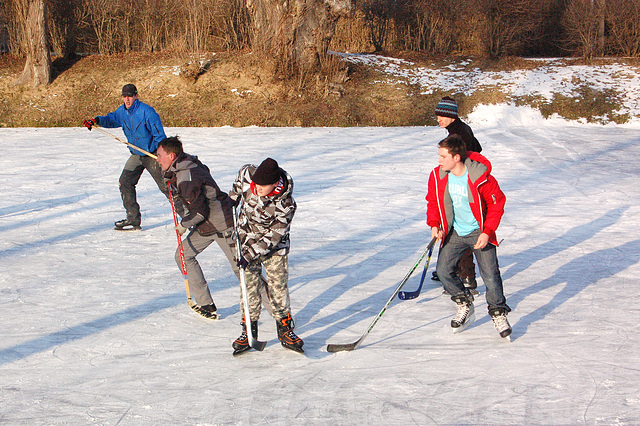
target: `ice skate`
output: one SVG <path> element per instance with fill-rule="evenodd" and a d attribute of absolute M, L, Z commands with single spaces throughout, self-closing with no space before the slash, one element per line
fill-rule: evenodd
<path fill-rule="evenodd" d="M 192 307 L 193 310 L 204 317 L 210 319 L 218 319 L 219 317 L 217 313 L 217 309 L 214 303 L 211 304 L 202 306 L 196 305 Z"/>
<path fill-rule="evenodd" d="M 495 327 L 501 337 L 511 341 L 510 336 L 512 332 L 512 329 L 509 323 L 504 309 L 493 309 L 489 312 Z"/>
<path fill-rule="evenodd" d="M 238 355 L 250 349 L 251 349 L 248 338 L 245 321 L 243 319 L 242 326 L 242 332 L 240 336 L 233 342 L 232 346 L 234 350 L 233 355 Z M 257 321 L 251 321 L 251 331 L 256 341 L 258 337 L 258 325 Z"/>
<path fill-rule="evenodd" d="M 465 297 L 457 297 L 453 299 L 457 305 L 457 312 L 451 321 L 451 326 L 454 333 L 458 333 L 462 331 L 468 327 L 475 319 L 474 305 L 473 305 L 472 301 L 467 300 Z"/>
<path fill-rule="evenodd" d="M 128 219 L 125 219 L 117 221 L 114 224 L 114 229 L 120 231 L 132 231 L 141 230 L 141 228 L 140 223 L 136 223 L 131 221 Z"/>
<path fill-rule="evenodd" d="M 293 332 L 294 324 L 293 319 L 289 313 L 286 317 L 276 321 L 278 333 L 278 337 L 282 345 L 286 348 L 302 353 L 304 352 L 303 347 L 302 349 L 304 343 L 300 337 L 299 337 Z"/>
<path fill-rule="evenodd" d="M 477 282 L 475 278 L 467 277 L 463 279 L 462 280 L 465 288 L 469 290 L 470 293 L 474 296 L 478 295 L 479 294 L 477 290 Z"/>

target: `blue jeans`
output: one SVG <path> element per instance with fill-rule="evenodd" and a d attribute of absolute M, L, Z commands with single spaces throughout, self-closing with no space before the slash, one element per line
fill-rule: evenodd
<path fill-rule="evenodd" d="M 447 291 L 452 295 L 452 299 L 462 296 L 471 301 L 473 298 L 456 273 L 456 266 L 461 256 L 467 248 L 473 248 L 482 231 L 478 229 L 465 236 L 461 237 L 453 230 L 447 235 L 438 255 L 437 274 Z M 486 299 L 489 309 L 503 309 L 508 312 L 512 310 L 507 306 L 503 291 L 503 285 L 499 269 L 496 251 L 496 247 L 492 244 L 487 244 L 486 248 L 473 250 L 480 273 L 486 287 Z"/>

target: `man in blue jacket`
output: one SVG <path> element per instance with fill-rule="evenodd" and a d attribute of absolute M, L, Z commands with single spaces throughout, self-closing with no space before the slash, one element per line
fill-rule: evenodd
<path fill-rule="evenodd" d="M 84 120 L 83 124 L 90 130 L 94 124 L 107 128 L 114 128 L 121 127 L 129 143 L 138 147 L 145 151 L 155 154 L 159 142 L 166 137 L 160 117 L 152 107 L 139 100 L 136 86 L 132 84 L 125 84 L 122 89 L 122 96 L 123 104 L 114 111 L 104 116 L 98 116 L 93 119 Z M 134 148 L 130 147 L 130 156 L 126 163 L 119 179 L 119 185 L 124 207 L 127 214 L 127 218 L 115 222 L 115 230 L 136 230 L 141 229 L 141 220 L 140 207 L 137 201 L 136 192 L 136 186 L 145 168 L 150 173 L 159 188 L 168 198 L 169 194 L 167 186 L 163 178 L 161 169 L 155 159 Z M 174 198 L 176 210 L 181 217 L 185 214 L 183 204 L 178 198 Z"/>

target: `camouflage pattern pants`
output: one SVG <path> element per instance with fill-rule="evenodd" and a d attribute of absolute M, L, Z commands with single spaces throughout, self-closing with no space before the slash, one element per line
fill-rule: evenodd
<path fill-rule="evenodd" d="M 245 270 L 245 275 L 247 288 L 250 317 L 250 321 L 256 321 L 260 318 L 261 307 L 263 300 L 267 309 L 276 320 L 286 317 L 290 312 L 290 299 L 288 287 L 288 255 L 278 255 L 273 253 L 266 256 L 261 256 L 257 259 L 249 263 Z M 268 300 L 264 300 L 260 293 L 266 289 L 266 295 Z M 262 276 L 263 266 L 266 275 L 266 279 Z M 241 307 L 243 302 L 241 298 Z"/>

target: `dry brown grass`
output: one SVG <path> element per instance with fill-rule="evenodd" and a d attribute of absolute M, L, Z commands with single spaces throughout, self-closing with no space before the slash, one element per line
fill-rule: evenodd
<path fill-rule="evenodd" d="M 160 114 L 166 126 L 370 126 L 391 126 L 407 124 L 425 124 L 425 118 L 415 111 L 431 107 L 407 96 L 412 88 L 400 91 L 379 85 L 371 86 L 369 80 L 376 77 L 363 67 L 352 67 L 348 69 L 338 60 L 325 63 L 320 76 L 300 76 L 287 82 L 274 76 L 268 61 L 257 58 L 247 51 L 192 57 L 177 55 L 122 54 L 105 56 L 99 55 L 85 57 L 73 64 L 66 64 L 50 86 L 35 89 L 27 87 L 11 87 L 22 66 L 22 60 L 5 55 L 0 55 L 0 91 L 3 101 L 0 107 L 0 127 L 42 126 L 78 126 L 83 119 L 111 111 L 120 104 L 120 88 L 129 81 L 137 85 L 141 100 L 153 106 Z M 202 61 L 207 64 L 206 71 L 193 64 Z"/>
<path fill-rule="evenodd" d="M 346 65 L 336 58 L 324 63 L 322 73 L 317 76 L 299 76 L 288 81 L 275 76 L 268 60 L 245 51 L 194 56 L 181 54 L 140 54 L 96 55 L 84 57 L 73 63 L 56 63 L 56 77 L 50 86 L 36 88 L 11 86 L 24 66 L 22 59 L 0 54 L 0 127 L 51 126 L 80 126 L 83 119 L 107 113 L 120 105 L 120 88 L 131 81 L 138 86 L 141 100 L 153 106 L 160 114 L 166 126 L 381 126 L 436 125 L 432 110 L 442 96 L 449 95 L 456 97 L 463 116 L 472 111 L 475 105 L 508 102 L 531 105 L 546 115 L 556 113 L 568 119 L 602 117 L 623 123 L 629 117 L 613 114 L 619 108 L 616 93 L 596 92 L 584 85 L 570 98 L 557 96 L 550 102 L 528 97 L 510 98 L 501 91 L 490 88 L 476 90 L 472 96 L 438 90 L 425 96 L 423 88 L 395 76 L 392 84 L 374 83 L 388 78 L 382 71 L 361 65 Z M 513 57 L 496 61 L 474 60 L 472 66 L 491 71 L 520 69 L 535 66 L 534 62 Z M 396 52 L 393 56 L 409 59 L 419 66 L 443 67 L 455 62 L 459 64 L 461 58 L 426 58 L 419 55 Z"/>

